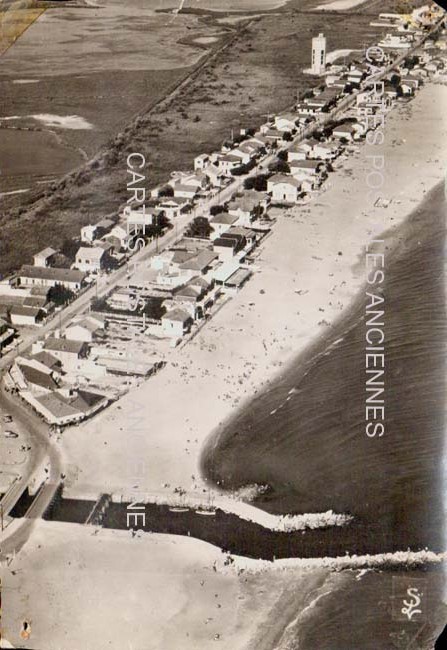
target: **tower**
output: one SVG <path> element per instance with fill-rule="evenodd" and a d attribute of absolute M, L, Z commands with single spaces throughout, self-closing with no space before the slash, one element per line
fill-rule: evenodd
<path fill-rule="evenodd" d="M 312 38 L 312 73 L 318 75 L 322 74 L 325 70 L 326 64 L 326 39 L 323 33 L 321 33 L 317 37 Z"/>

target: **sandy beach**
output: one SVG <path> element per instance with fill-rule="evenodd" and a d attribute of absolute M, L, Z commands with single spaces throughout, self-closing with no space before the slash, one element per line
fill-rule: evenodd
<path fill-rule="evenodd" d="M 442 107 L 447 95 L 447 88 L 437 85 L 423 89 L 411 104 L 398 107 L 388 116 L 385 143 L 372 151 L 365 145 L 343 163 L 343 167 L 331 175 L 322 194 L 305 207 L 298 207 L 279 217 L 271 235 L 263 245 L 256 272 L 246 287 L 221 310 L 193 341 L 173 352 L 171 361 L 163 371 L 92 421 L 65 431 L 61 444 L 67 467 L 67 495 L 86 496 L 108 491 L 124 495 L 138 490 L 142 494 L 171 496 L 176 485 L 195 493 L 203 487 L 198 477 L 201 450 L 204 442 L 218 426 L 246 401 L 267 385 L 289 360 L 318 339 L 349 307 L 364 283 L 364 265 L 361 257 L 372 234 L 400 225 L 431 188 L 443 178 L 441 159 L 447 143 L 447 136 Z M 386 164 L 383 195 L 393 201 L 386 209 L 367 204 L 366 176 L 372 168 L 368 155 L 384 153 Z M 137 481 L 134 469 L 136 461 L 142 461 Z M 428 119 L 433 126 L 429 130 L 424 129 Z"/>
<path fill-rule="evenodd" d="M 132 538 L 129 533 L 105 530 L 71 524 L 59 524 L 38 521 L 31 540 L 4 574 L 8 590 L 3 602 L 2 635 L 16 647 L 23 647 L 20 633 L 24 620 L 30 625 L 29 647 L 63 650 L 89 649 L 93 638 L 96 650 L 124 647 L 136 650 L 208 650 L 215 641 L 221 650 L 247 649 L 260 650 L 274 647 L 288 621 L 313 598 L 312 593 L 324 584 L 329 574 L 328 569 L 298 570 L 274 574 L 238 572 L 223 565 L 225 558 L 218 548 L 193 539 L 164 535 L 148 535 Z M 67 545 L 67 534 L 72 542 Z"/>

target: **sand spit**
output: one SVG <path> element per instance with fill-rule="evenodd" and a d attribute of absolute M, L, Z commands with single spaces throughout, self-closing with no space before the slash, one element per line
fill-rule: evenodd
<path fill-rule="evenodd" d="M 366 0 L 335 0 L 329 3 L 317 6 L 315 10 L 324 11 L 341 11 L 355 7 L 356 7 L 366 2 Z"/>
<path fill-rule="evenodd" d="M 261 631 L 271 635 L 275 625 L 279 627 L 278 634 L 297 610 L 306 606 L 311 593 L 326 581 L 328 570 L 244 574 L 234 569 L 227 556 L 211 545 L 189 538 L 164 535 L 143 535 L 132 538 L 128 532 L 109 531 L 78 525 L 37 521 L 31 538 L 20 554 L 3 572 L 6 596 L 2 603 L 2 634 L 16 647 L 21 647 L 20 631 L 24 620 L 29 621 L 31 629 L 30 646 L 50 650 L 108 649 L 119 647 L 150 650 L 207 650 L 215 645 L 222 650 L 259 650 L 258 635 Z"/>

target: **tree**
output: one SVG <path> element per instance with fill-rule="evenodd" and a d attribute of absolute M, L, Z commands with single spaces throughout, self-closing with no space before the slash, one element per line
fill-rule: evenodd
<path fill-rule="evenodd" d="M 259 174 L 253 178 L 254 182 L 254 184 L 253 189 L 254 189 L 259 192 L 263 192 L 267 191 L 267 180 L 270 176 L 267 174 Z"/>
<path fill-rule="evenodd" d="M 48 299 L 52 302 L 57 306 L 67 305 L 75 296 L 74 292 L 63 285 L 57 284 L 55 286 L 51 287 L 48 293 Z"/>
<path fill-rule="evenodd" d="M 158 193 L 160 197 L 173 197 L 174 195 L 174 190 L 172 186 L 168 185 L 165 186 L 159 190 L 159 193 Z"/>
<path fill-rule="evenodd" d="M 285 161 L 287 161 L 288 157 L 288 153 L 287 150 L 280 150 L 277 155 L 278 159 Z"/>
<path fill-rule="evenodd" d="M 390 82 L 393 86 L 397 88 L 400 84 L 401 79 L 399 75 L 397 74 L 393 74 L 390 80 Z"/>
<path fill-rule="evenodd" d="M 228 212 L 228 207 L 224 205 L 215 205 L 210 208 L 210 212 L 211 216 L 214 216 L 222 212 Z"/>
<path fill-rule="evenodd" d="M 291 142 L 293 139 L 293 137 L 291 133 L 287 131 L 285 131 L 283 135 L 283 140 L 289 142 Z"/>
<path fill-rule="evenodd" d="M 277 173 L 277 172 L 282 173 L 290 173 L 290 167 L 286 161 L 280 159 L 276 159 L 276 160 L 269 164 L 269 171 Z"/>
<path fill-rule="evenodd" d="M 249 190 L 254 189 L 255 177 L 252 176 L 247 178 L 244 181 L 244 188 L 245 190 Z"/>
<path fill-rule="evenodd" d="M 209 238 L 210 235 L 213 230 L 208 220 L 204 217 L 195 217 L 189 227 L 185 233 L 186 237 L 192 237 L 205 239 Z"/>
<path fill-rule="evenodd" d="M 80 247 L 80 242 L 76 240 L 72 239 L 65 239 L 63 243 L 61 248 L 61 252 L 70 260 L 74 262 L 77 253 Z"/>

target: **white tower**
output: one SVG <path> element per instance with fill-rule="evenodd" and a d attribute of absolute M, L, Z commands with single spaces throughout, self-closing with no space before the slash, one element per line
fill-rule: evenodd
<path fill-rule="evenodd" d="M 312 40 L 312 73 L 318 75 L 322 74 L 325 70 L 326 64 L 326 39 L 323 33 L 319 33 L 318 37 L 314 37 Z"/>

